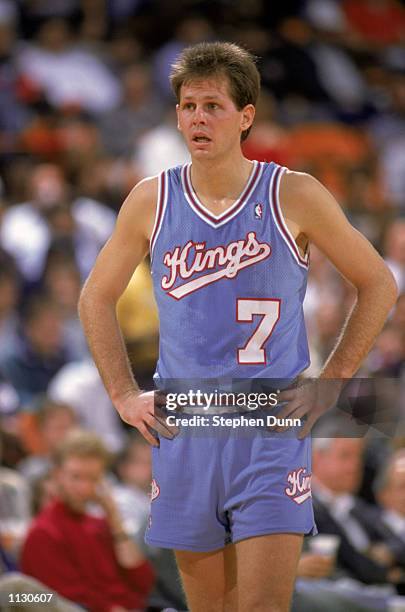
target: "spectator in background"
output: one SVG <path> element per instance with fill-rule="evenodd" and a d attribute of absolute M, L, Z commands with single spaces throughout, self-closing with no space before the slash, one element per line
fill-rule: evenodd
<path fill-rule="evenodd" d="M 20 564 L 24 573 L 36 578 L 70 600 L 82 605 L 95 612 L 117 612 L 121 610 L 144 609 L 147 596 L 152 587 L 154 578 L 153 571 L 141 552 L 125 531 L 116 506 L 108 491 L 101 486 L 108 460 L 107 450 L 96 435 L 76 430 L 70 434 L 60 446 L 55 458 L 57 467 L 55 476 L 58 488 L 58 498 L 42 510 L 33 522 L 24 545 Z M 104 513 L 103 519 L 86 513 L 86 508 L 89 502 L 98 502 Z"/>
<path fill-rule="evenodd" d="M 385 261 L 394 276 L 400 293 L 405 292 L 405 218 L 398 218 L 391 223 L 386 232 L 384 249 L 385 257 Z"/>
<path fill-rule="evenodd" d="M 28 283 L 37 282 L 43 273 L 46 255 L 54 237 L 66 237 L 72 239 L 75 254 L 82 276 L 86 277 L 90 270 L 100 249 L 111 233 L 115 222 L 115 214 L 105 206 L 88 198 L 80 197 L 71 202 L 70 188 L 61 168 L 55 164 L 38 164 L 32 171 L 29 182 L 30 201 L 10 207 L 5 213 L 0 231 L 0 243 L 15 259 L 19 269 Z"/>
<path fill-rule="evenodd" d="M 118 478 L 112 489 L 113 496 L 120 511 L 126 529 L 137 542 L 141 546 L 145 547 L 145 553 L 153 565 L 156 572 L 156 585 L 150 596 L 149 603 L 153 608 L 169 608 L 173 607 L 180 610 L 185 610 L 187 606 L 173 552 L 169 549 L 144 546 L 143 537 L 147 524 L 150 507 L 150 488 L 152 477 L 151 454 L 150 448 L 138 431 L 134 431 L 123 450 L 116 458 L 113 470 Z"/>
<path fill-rule="evenodd" d="M 397 377 L 401 375 L 403 371 L 405 362 L 405 328 L 397 325 L 393 322 L 388 322 L 378 337 L 366 361 L 366 369 L 374 376 Z"/>
<path fill-rule="evenodd" d="M 148 389 L 153 389 L 153 376 L 158 355 L 159 333 L 159 324 L 156 304 L 153 294 L 152 282 L 148 258 L 138 266 L 117 305 L 117 315 L 121 331 L 124 337 L 131 363 L 139 381 L 141 388 Z"/>
<path fill-rule="evenodd" d="M 398 564 L 405 568 L 405 449 L 400 449 L 391 455 L 385 463 L 381 465 L 373 486 L 374 492 L 377 500 L 381 508 L 380 520 L 382 525 L 386 530 L 386 544 L 390 549 Z"/>
<path fill-rule="evenodd" d="M 44 91 L 47 101 L 56 108 L 61 109 L 71 107 L 84 110 L 96 115 L 114 108 L 118 104 L 121 94 L 120 83 L 96 55 L 76 45 L 73 39 L 72 30 L 68 21 L 57 17 L 50 17 L 43 20 L 37 30 L 35 44 L 26 44 L 19 54 L 18 61 L 22 74 L 36 86 Z"/>
<path fill-rule="evenodd" d="M 21 315 L 21 336 L 18 346 L 4 359 L 1 367 L 6 377 L 17 391 L 21 404 L 26 406 L 32 403 L 39 394 L 46 392 L 48 385 L 54 376 L 66 362 L 66 353 L 63 344 L 62 331 L 62 319 L 54 303 L 42 295 L 37 295 L 28 300 L 24 305 Z"/>
<path fill-rule="evenodd" d="M 15 57 L 16 41 L 16 28 L 17 10 L 14 2 L 1 0 L 0 5 L 0 71 L 1 93 L 0 118 L 0 153 L 6 153 L 17 149 L 18 138 L 19 134 L 25 127 L 30 117 L 30 109 L 26 106 L 21 98 L 21 83 Z"/>
<path fill-rule="evenodd" d="M 19 275 L 13 259 L 4 251 L 0 249 L 0 361 L 15 350 L 18 343 L 18 320 L 16 310 L 19 294 Z"/>
<path fill-rule="evenodd" d="M 107 153 L 114 156 L 121 156 L 129 158 L 133 153 L 138 137 L 146 131 L 156 126 L 161 121 L 163 113 L 162 103 L 158 99 L 152 89 L 150 73 L 148 66 L 144 64 L 134 64 L 126 68 L 122 76 L 124 95 L 120 106 L 104 115 L 100 119 L 100 126 L 104 147 Z"/>
<path fill-rule="evenodd" d="M 187 163 L 190 159 L 189 154 L 183 139 L 177 127 L 177 119 L 173 109 L 168 109 L 164 121 L 154 128 L 150 130 L 139 138 L 135 149 L 133 161 L 136 170 L 141 177 L 156 175 L 170 166 L 181 165 Z"/>
<path fill-rule="evenodd" d="M 81 361 L 68 363 L 58 372 L 49 385 L 48 394 L 53 401 L 67 404 L 72 407 L 81 426 L 97 433 L 111 452 L 117 452 L 122 448 L 124 441 L 124 431 L 117 413 L 114 409 L 102 382 L 97 369 L 93 361 L 89 359 Z"/>
<path fill-rule="evenodd" d="M 373 49 L 387 45 L 400 44 L 403 42 L 405 31 L 405 9 L 395 0 L 344 0 L 343 5 L 343 9 L 348 23 L 356 33 L 359 38 L 359 42 L 366 47 Z"/>
<path fill-rule="evenodd" d="M 63 321 L 63 340 L 67 353 L 69 361 L 76 361 L 88 357 L 88 348 L 77 313 L 77 305 L 81 287 L 81 275 L 74 254 L 73 247 L 69 240 L 62 239 L 51 245 L 46 258 L 43 275 L 39 282 L 39 288 L 53 301 L 60 313 Z"/>
<path fill-rule="evenodd" d="M 39 441 L 40 454 L 35 455 L 31 455 L 18 464 L 18 469 L 27 480 L 32 481 L 48 473 L 53 464 L 52 458 L 58 447 L 75 424 L 76 420 L 75 414 L 72 408 L 65 404 L 53 402 L 45 395 L 38 404 L 36 415 L 37 430 Z"/>
<path fill-rule="evenodd" d="M 315 520 L 320 533 L 339 535 L 341 541 L 337 556 L 338 567 L 351 577 L 367 584 L 374 584 L 390 583 L 396 585 L 404 579 L 402 571 L 397 567 L 391 554 L 376 526 L 378 519 L 378 513 L 376 508 L 362 501 L 356 494 L 361 482 L 363 462 L 364 440 L 357 438 L 313 438 L 313 492 Z"/>
<path fill-rule="evenodd" d="M 213 26 L 209 21 L 199 14 L 195 14 L 180 18 L 175 25 L 173 37 L 159 48 L 156 53 L 153 62 L 153 73 L 155 77 L 155 84 L 163 99 L 167 102 L 173 101 L 173 95 L 169 83 L 169 75 L 171 70 L 171 66 L 185 47 L 202 42 L 208 42 L 214 37 Z"/>
<path fill-rule="evenodd" d="M 116 463 L 116 472 L 120 481 L 129 488 L 135 491 L 147 501 L 149 507 L 149 501 L 150 485 L 152 477 L 151 452 L 150 447 L 143 437 L 137 431 L 133 431 L 131 436 L 122 452 L 118 455 Z"/>

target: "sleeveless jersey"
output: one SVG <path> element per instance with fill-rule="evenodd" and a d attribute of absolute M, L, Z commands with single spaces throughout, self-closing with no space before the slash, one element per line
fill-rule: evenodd
<path fill-rule="evenodd" d="M 160 175 L 156 216 L 150 244 L 152 277 L 160 321 L 160 344 L 156 378 L 157 387 L 164 379 L 260 378 L 293 379 L 309 365 L 309 354 L 302 306 L 307 283 L 308 257 L 301 255 L 283 217 L 278 196 L 281 176 L 286 169 L 274 163 L 264 163 L 255 161 L 248 181 L 239 198 L 223 214 L 215 215 L 200 202 L 191 182 L 191 164 L 169 169 Z"/>

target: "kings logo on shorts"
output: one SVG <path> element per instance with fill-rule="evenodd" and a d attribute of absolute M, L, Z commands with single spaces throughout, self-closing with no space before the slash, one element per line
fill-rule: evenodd
<path fill-rule="evenodd" d="M 155 479 L 152 479 L 151 485 L 151 489 L 150 498 L 151 502 L 153 501 L 159 496 L 160 492 L 160 488 Z"/>
<path fill-rule="evenodd" d="M 285 488 L 286 495 L 292 499 L 296 503 L 300 505 L 311 497 L 311 474 L 307 474 L 306 468 L 302 467 L 292 471 L 288 475 L 287 480 L 290 486 Z"/>

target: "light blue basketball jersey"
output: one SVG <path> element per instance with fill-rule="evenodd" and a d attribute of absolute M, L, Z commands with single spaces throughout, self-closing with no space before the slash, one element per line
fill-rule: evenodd
<path fill-rule="evenodd" d="M 261 163 L 255 161 L 248 181 L 238 200 L 221 215 L 214 215 L 199 200 L 191 184 L 191 164 L 164 171 L 159 178 L 159 193 L 155 223 L 151 239 L 151 269 L 160 322 L 160 351 L 155 378 L 157 383 L 165 379 L 260 378 L 293 379 L 309 365 L 309 354 L 302 306 L 306 288 L 308 258 L 301 255 L 282 215 L 278 196 L 280 179 L 285 169 L 274 163 Z"/>

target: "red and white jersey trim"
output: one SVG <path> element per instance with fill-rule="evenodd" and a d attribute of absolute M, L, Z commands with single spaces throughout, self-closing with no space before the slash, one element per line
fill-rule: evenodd
<path fill-rule="evenodd" d="M 288 228 L 282 213 L 279 198 L 279 193 L 281 178 L 287 168 L 279 166 L 273 173 L 270 181 L 269 192 L 269 198 L 273 219 L 284 241 L 298 264 L 307 270 L 309 263 L 309 255 L 307 254 L 303 257 L 300 253 L 297 245 L 289 229 Z"/>
<path fill-rule="evenodd" d="M 252 170 L 249 178 L 241 194 L 231 207 L 219 215 L 215 215 L 202 204 L 194 190 L 191 181 L 191 163 L 183 166 L 181 173 L 184 194 L 188 203 L 194 212 L 204 221 L 214 228 L 220 227 L 236 216 L 245 206 L 259 181 L 263 171 L 264 164 L 254 161 Z"/>
<path fill-rule="evenodd" d="M 164 216 L 167 204 L 168 196 L 168 179 L 167 172 L 163 171 L 158 177 L 158 192 L 156 210 L 154 226 L 152 232 L 150 240 L 150 251 L 151 261 L 153 258 L 153 253 L 157 238 L 161 230 Z"/>

